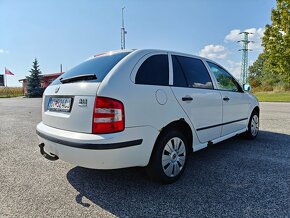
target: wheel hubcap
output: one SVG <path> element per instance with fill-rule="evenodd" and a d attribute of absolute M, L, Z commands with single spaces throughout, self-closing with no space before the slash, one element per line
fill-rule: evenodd
<path fill-rule="evenodd" d="M 178 175 L 181 171 L 184 166 L 186 158 L 186 150 L 184 142 L 179 138 L 177 137 L 173 137 L 175 138 L 170 139 L 165 146 L 162 155 L 162 167 L 165 174 L 170 177 L 174 177 Z"/>
<path fill-rule="evenodd" d="M 259 117 L 256 115 L 255 114 L 252 118 L 251 123 L 251 133 L 254 137 L 255 136 L 258 134 L 259 128 Z"/>

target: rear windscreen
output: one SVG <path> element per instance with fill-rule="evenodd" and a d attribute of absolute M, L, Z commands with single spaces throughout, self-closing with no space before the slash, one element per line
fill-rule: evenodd
<path fill-rule="evenodd" d="M 89 81 L 97 82 L 101 82 L 114 66 L 122 59 L 130 53 L 131 52 L 123 52 L 121 53 L 117 53 L 109 55 L 102 55 L 86 61 L 80 64 L 69 70 L 57 78 L 52 84 L 52 85 L 56 85 L 61 84 L 60 79 L 62 78 L 64 79 L 87 74 L 95 74 L 97 78 L 98 79 L 91 80 Z"/>

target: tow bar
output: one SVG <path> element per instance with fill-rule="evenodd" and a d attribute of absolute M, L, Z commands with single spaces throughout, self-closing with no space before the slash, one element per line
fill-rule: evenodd
<path fill-rule="evenodd" d="M 39 144 L 40 150 L 41 155 L 47 159 L 53 161 L 55 161 L 59 159 L 59 157 L 55 155 L 51 154 L 51 155 L 46 153 L 44 150 L 45 143 L 44 145 L 44 143 L 40 143 L 42 144 Z"/>

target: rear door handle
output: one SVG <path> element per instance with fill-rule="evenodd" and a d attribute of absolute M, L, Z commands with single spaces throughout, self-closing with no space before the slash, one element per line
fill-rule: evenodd
<path fill-rule="evenodd" d="M 223 99 L 224 101 L 228 101 L 231 100 L 227 97 L 224 97 Z"/>
<path fill-rule="evenodd" d="M 193 98 L 189 96 L 184 96 L 186 97 L 182 97 L 182 101 L 192 101 L 193 99 Z"/>

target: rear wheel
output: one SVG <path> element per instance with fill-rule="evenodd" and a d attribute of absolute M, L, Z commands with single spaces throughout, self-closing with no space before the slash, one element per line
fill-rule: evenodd
<path fill-rule="evenodd" d="M 186 137 L 180 132 L 175 130 L 171 130 L 162 135 L 160 139 L 156 143 L 155 147 L 152 154 L 150 162 L 146 169 L 149 176 L 155 180 L 160 181 L 164 183 L 171 183 L 177 180 L 182 174 L 185 168 L 187 160 L 188 151 L 188 143 Z"/>
<path fill-rule="evenodd" d="M 248 124 L 248 129 L 246 133 L 245 134 L 248 139 L 252 139 L 256 138 L 259 132 L 259 116 L 258 112 L 254 111 L 251 116 Z"/>

